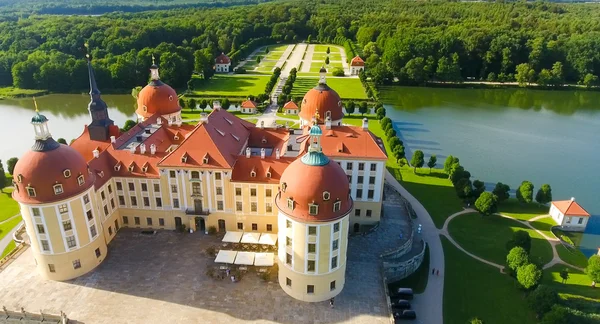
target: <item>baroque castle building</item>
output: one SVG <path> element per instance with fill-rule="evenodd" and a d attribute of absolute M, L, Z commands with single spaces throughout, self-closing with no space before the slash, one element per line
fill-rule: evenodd
<path fill-rule="evenodd" d="M 219 232 L 238 231 L 278 234 L 279 283 L 289 296 L 306 301 L 321 301 L 336 296 L 343 289 L 346 263 L 346 251 L 349 233 L 362 231 L 378 223 L 381 214 L 386 153 L 382 141 L 368 130 L 367 119 L 363 120 L 361 127 L 344 125 L 342 104 L 339 95 L 327 85 L 323 74 L 316 87 L 305 94 L 300 109 L 301 129 L 262 128 L 239 118 L 217 106 L 196 125 L 183 124 L 177 93 L 160 79 L 158 65 L 151 66 L 151 81 L 139 92 L 136 112 L 140 123 L 122 134 L 109 117 L 107 107 L 96 84 L 92 67 L 88 60 L 91 100 L 88 107 L 92 120 L 79 137 L 69 146 L 58 143 L 51 136 L 48 118 L 37 112 L 31 120 L 35 137 L 34 145 L 15 165 L 13 198 L 19 202 L 39 274 L 50 280 L 69 280 L 85 274 L 99 265 L 107 255 L 107 246 L 123 227 L 172 230 L 182 228 L 205 232 L 213 225 Z"/>

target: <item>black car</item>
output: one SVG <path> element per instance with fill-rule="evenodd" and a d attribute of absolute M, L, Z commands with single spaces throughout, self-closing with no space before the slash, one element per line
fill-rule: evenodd
<path fill-rule="evenodd" d="M 398 320 L 409 319 L 409 320 L 416 319 L 417 317 L 415 311 L 411 310 L 404 310 L 401 312 L 395 312 L 394 315 L 394 320 Z"/>
<path fill-rule="evenodd" d="M 401 310 L 399 311 L 406 309 L 411 309 L 411 305 L 409 301 L 407 300 L 401 299 L 391 300 L 391 305 L 392 309 L 397 310 Z"/>
<path fill-rule="evenodd" d="M 410 288 L 399 288 L 395 291 L 390 292 L 390 296 L 391 298 L 408 300 L 412 300 L 413 298 L 413 290 Z"/>

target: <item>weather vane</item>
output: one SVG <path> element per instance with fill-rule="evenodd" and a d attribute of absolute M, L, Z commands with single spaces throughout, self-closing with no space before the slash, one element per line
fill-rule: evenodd
<path fill-rule="evenodd" d="M 35 110 L 38 114 L 39 112 L 39 111 L 37 103 L 35 97 L 33 97 L 34 107 L 35 105 Z"/>

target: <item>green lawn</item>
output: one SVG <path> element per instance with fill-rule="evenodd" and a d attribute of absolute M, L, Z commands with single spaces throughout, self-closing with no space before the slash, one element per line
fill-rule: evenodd
<path fill-rule="evenodd" d="M 555 228 L 553 234 L 558 237 L 563 236 L 563 235 L 568 237 L 573 243 L 576 247 L 579 247 L 582 239 L 583 238 L 583 234 L 584 233 L 580 232 L 563 231 L 557 228 L 556 230 Z"/>
<path fill-rule="evenodd" d="M 326 81 L 328 85 L 338 93 L 342 99 L 347 99 L 368 100 L 367 96 L 360 80 L 356 78 L 340 78 L 328 77 Z M 303 97 L 308 91 L 316 86 L 319 79 L 318 78 L 302 77 L 298 77 L 295 82 L 291 93 L 292 97 Z"/>
<path fill-rule="evenodd" d="M 9 218 L 19 213 L 19 206 L 17 202 L 13 200 L 11 196 L 13 189 L 5 188 L 0 194 L 0 206 L 2 206 L 0 209 L 0 222 L 4 221 Z"/>
<path fill-rule="evenodd" d="M 341 62 L 331 62 L 327 67 L 324 62 L 325 61 L 312 61 L 310 69 L 310 72 L 317 73 L 318 73 L 324 65 L 327 70 L 327 71 L 331 76 L 331 74 L 335 68 L 343 68 L 343 66 Z"/>
<path fill-rule="evenodd" d="M 0 259 L 4 258 L 5 256 L 16 248 L 16 244 L 14 240 L 12 240 L 6 247 L 0 256 Z"/>
<path fill-rule="evenodd" d="M 340 53 L 340 49 L 337 47 L 333 45 L 320 44 L 316 44 L 315 46 L 314 44 L 314 52 L 321 52 L 326 53 L 328 47 L 330 48 L 330 52 L 333 53 Z"/>
<path fill-rule="evenodd" d="M 312 57 L 312 61 L 315 62 L 315 61 L 320 62 L 324 64 L 326 57 L 329 57 L 330 61 L 342 61 L 341 54 L 336 53 L 332 53 L 328 55 L 325 53 L 314 53 Z"/>
<path fill-rule="evenodd" d="M 279 51 L 283 52 L 284 51 L 288 48 L 289 44 L 284 44 L 282 45 L 270 45 L 266 47 L 268 47 L 270 52 L 275 51 Z"/>
<path fill-rule="evenodd" d="M 545 218 L 539 219 L 529 223 L 533 226 L 533 227 L 543 232 L 546 236 L 550 238 L 554 238 L 556 237 L 552 231 L 551 228 L 556 225 L 554 221 L 551 217 L 547 217 Z"/>
<path fill-rule="evenodd" d="M 507 200 L 503 202 L 499 205 L 498 212 L 521 220 L 528 220 L 531 218 L 541 215 L 547 215 L 549 212 L 549 207 L 538 204 L 534 202 L 529 204 L 524 203 L 520 203 L 517 199 L 512 198 Z"/>
<path fill-rule="evenodd" d="M 264 92 L 269 76 L 245 75 L 215 75 L 214 77 L 208 80 L 203 80 L 196 78 L 194 83 L 195 87 L 193 93 L 194 95 L 211 96 L 219 97 L 234 96 L 245 97 L 249 95 L 258 95 Z"/>
<path fill-rule="evenodd" d="M 590 278 L 584 273 L 574 268 L 561 265 L 555 265 L 543 271 L 542 281 L 543 283 L 556 289 L 559 294 L 569 294 L 582 296 L 597 299 L 597 302 L 600 302 L 600 292 L 598 292 L 598 288 L 592 288 Z M 559 272 L 565 269 L 568 269 L 569 274 L 569 278 L 565 284 L 562 284 L 562 279 Z"/>
<path fill-rule="evenodd" d="M 47 94 L 48 92 L 47 90 L 27 89 L 23 89 L 12 87 L 0 87 L 0 98 L 5 97 L 24 97 L 39 96 Z"/>
<path fill-rule="evenodd" d="M 2 224 L 0 224 L 0 239 L 4 238 L 11 230 L 21 222 L 22 218 L 23 217 L 19 216 L 6 222 Z"/>
<path fill-rule="evenodd" d="M 505 264 L 507 252 L 505 245 L 512 237 L 513 233 L 519 230 L 524 230 L 528 231 L 532 239 L 532 244 L 530 254 L 531 260 L 541 265 L 551 261 L 552 257 L 552 251 L 550 243 L 534 231 L 514 220 L 497 216 L 489 216 L 483 217 L 477 213 L 471 213 L 459 216 L 450 222 L 448 228 L 448 232 L 457 243 L 466 250 L 484 259 L 501 265 Z"/>
<path fill-rule="evenodd" d="M 270 51 L 264 58 L 264 59 L 273 60 L 279 60 L 281 56 L 282 56 L 284 52 L 282 51 Z"/>
<path fill-rule="evenodd" d="M 583 268 L 587 267 L 588 259 L 581 251 L 577 249 L 573 250 L 569 248 L 566 248 L 564 245 L 560 244 L 555 246 L 560 258 L 564 261 L 570 264 L 578 267 Z"/>
<path fill-rule="evenodd" d="M 407 288 L 412 288 L 415 293 L 419 294 L 424 292 L 427 285 L 428 279 L 430 275 L 429 270 L 429 246 L 426 246 L 426 249 L 424 257 L 423 262 L 419 268 L 414 273 L 407 277 L 399 281 L 389 284 L 390 291 L 394 291 L 398 288 L 404 287 Z"/>
<path fill-rule="evenodd" d="M 277 113 L 275 114 L 279 117 L 292 119 L 297 120 L 299 120 L 300 119 L 298 115 L 297 114 L 295 115 L 289 115 L 289 114 L 287 115 L 283 113 Z"/>
<path fill-rule="evenodd" d="M 496 324 L 517 323 L 521 324 L 536 323 L 535 316 L 529 309 L 524 299 L 524 294 L 517 287 L 516 281 L 508 275 L 501 274 L 496 268 L 486 265 L 466 255 L 451 244 L 446 238 L 442 236 L 445 262 L 443 309 L 444 323 L 459 324 L 466 323 L 474 317 L 478 317 L 486 324 Z"/>

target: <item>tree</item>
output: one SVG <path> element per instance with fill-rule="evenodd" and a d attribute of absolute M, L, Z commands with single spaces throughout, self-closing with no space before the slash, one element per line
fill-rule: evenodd
<path fill-rule="evenodd" d="M 197 104 L 196 99 L 192 98 L 191 97 L 188 101 L 188 106 L 192 111 L 196 109 Z"/>
<path fill-rule="evenodd" d="M 515 77 L 520 87 L 524 87 L 534 80 L 535 76 L 535 71 L 531 68 L 529 64 L 523 63 L 516 66 L 516 73 Z"/>
<path fill-rule="evenodd" d="M 397 137 L 391 137 L 393 138 L 389 138 L 388 141 L 389 144 L 391 149 L 394 150 L 395 147 L 403 145 L 403 144 L 399 138 Z"/>
<path fill-rule="evenodd" d="M 552 84 L 555 86 L 562 86 L 564 83 L 563 66 L 562 62 L 558 61 L 553 64 L 551 73 L 552 77 Z"/>
<path fill-rule="evenodd" d="M 331 50 L 330 52 L 330 47 L 327 47 L 326 53 L 329 54 L 330 54 Z"/>
<path fill-rule="evenodd" d="M 139 92 L 143 89 L 142 88 L 141 86 L 137 86 L 133 88 L 132 89 L 131 94 L 133 98 L 137 100 Z"/>
<path fill-rule="evenodd" d="M 179 105 L 181 108 L 185 108 L 186 106 L 186 102 L 184 98 L 182 97 L 181 96 L 178 100 Z"/>
<path fill-rule="evenodd" d="M 427 165 L 429 168 L 431 174 L 431 169 L 435 167 L 437 163 L 437 158 L 435 154 L 433 155 L 431 155 L 427 163 Z"/>
<path fill-rule="evenodd" d="M 551 188 L 549 184 L 543 184 L 538 191 L 535 198 L 536 201 L 541 204 L 545 204 L 551 202 L 552 200 L 552 195 Z"/>
<path fill-rule="evenodd" d="M 523 248 L 527 253 L 530 253 L 531 245 L 531 238 L 528 232 L 523 230 L 517 230 L 517 231 L 513 233 L 513 238 L 509 241 L 507 242 L 506 247 L 509 251 L 515 247 L 519 246 Z"/>
<path fill-rule="evenodd" d="M 413 172 L 416 172 L 416 168 L 420 168 L 423 167 L 424 163 L 424 155 L 422 151 L 420 150 L 416 150 L 413 154 L 412 158 L 411 159 L 411 165 L 414 167 Z"/>
<path fill-rule="evenodd" d="M 417 57 L 408 61 L 405 66 L 404 69 L 407 77 L 417 84 L 421 84 L 427 81 L 427 75 L 425 71 L 425 60 L 421 57 Z"/>
<path fill-rule="evenodd" d="M 523 181 L 519 187 L 516 192 L 516 198 L 522 203 L 531 203 L 533 199 L 533 192 L 534 188 L 533 184 L 529 181 Z"/>
<path fill-rule="evenodd" d="M 570 276 L 569 275 L 568 268 L 566 268 L 561 271 L 560 272 L 560 276 L 562 279 L 562 283 L 564 284 L 568 280 Z"/>
<path fill-rule="evenodd" d="M 4 192 L 3 190 L 6 186 L 8 181 L 6 177 L 4 168 L 2 162 L 2 160 L 0 160 L 0 192 Z"/>
<path fill-rule="evenodd" d="M 122 129 L 120 129 L 124 132 L 126 132 L 132 128 L 137 125 L 137 122 L 133 120 L 127 120 L 124 125 Z"/>
<path fill-rule="evenodd" d="M 569 314 L 568 310 L 561 306 L 556 303 L 549 312 L 544 315 L 540 324 L 569 324 Z"/>
<path fill-rule="evenodd" d="M 268 54 L 269 53 L 269 49 L 267 46 L 265 49 L 265 53 Z"/>
<path fill-rule="evenodd" d="M 330 61 L 328 55 L 325 59 L 325 65 L 329 65 Z"/>
<path fill-rule="evenodd" d="M 484 324 L 483 320 L 482 320 L 478 318 L 474 318 L 470 320 L 469 323 L 470 324 Z"/>
<path fill-rule="evenodd" d="M 194 70 L 198 73 L 203 75 L 204 80 L 208 80 L 214 75 L 213 62 L 213 56 L 210 48 L 206 48 L 203 50 L 198 50 L 194 52 Z"/>
<path fill-rule="evenodd" d="M 451 156 L 453 155 L 449 155 L 446 159 L 444 165 L 444 171 L 448 174 L 450 174 L 450 172 L 453 166 L 457 164 L 459 164 L 459 159 L 456 157 Z"/>
<path fill-rule="evenodd" d="M 206 99 L 201 99 L 200 102 L 199 106 L 202 111 L 203 111 L 203 113 L 206 108 L 208 104 L 208 100 Z"/>
<path fill-rule="evenodd" d="M 497 200 L 499 203 L 508 199 L 510 196 L 509 194 L 510 188 L 509 186 L 500 182 L 498 182 L 492 192 L 493 194 L 497 196 Z"/>
<path fill-rule="evenodd" d="M 454 187 L 458 197 L 464 200 L 466 202 L 469 197 L 471 197 L 473 191 L 472 182 L 467 178 L 461 178 L 454 183 Z"/>
<path fill-rule="evenodd" d="M 473 183 L 473 196 L 475 199 L 479 197 L 485 190 L 485 183 L 479 180 L 475 180 Z"/>
<path fill-rule="evenodd" d="M 261 56 L 257 56 L 256 59 L 256 61 L 259 65 L 261 61 Z"/>
<path fill-rule="evenodd" d="M 332 74 L 334 76 L 342 77 L 345 76 L 345 73 L 343 69 L 338 67 L 337 67 L 333 69 Z"/>
<path fill-rule="evenodd" d="M 376 116 L 378 120 L 379 120 L 383 119 L 386 115 L 386 111 L 384 107 L 381 107 L 376 110 Z"/>
<path fill-rule="evenodd" d="M 401 160 L 405 158 L 405 149 L 403 145 L 397 145 L 397 146 L 393 148 L 392 153 L 394 157 L 396 160 L 397 161 Z"/>
<path fill-rule="evenodd" d="M 497 200 L 496 196 L 489 192 L 483 192 L 477 199 L 475 202 L 475 207 L 481 214 L 486 215 L 490 215 L 496 212 L 497 210 Z"/>
<path fill-rule="evenodd" d="M 63 138 L 58 138 L 57 142 L 62 144 L 67 145 L 67 143 L 65 139 Z"/>
<path fill-rule="evenodd" d="M 393 137 L 397 136 L 396 135 L 396 131 L 392 128 L 391 128 L 386 131 L 386 135 L 388 138 Z"/>
<path fill-rule="evenodd" d="M 528 295 L 526 300 L 530 308 L 540 317 L 551 310 L 553 306 L 559 302 L 559 298 L 557 292 L 553 289 L 544 285 L 540 285 Z"/>
<path fill-rule="evenodd" d="M 7 160 L 7 166 L 8 172 L 12 177 L 14 169 L 16 164 L 17 164 L 18 160 L 18 158 L 14 157 L 11 158 Z"/>
<path fill-rule="evenodd" d="M 529 257 L 527 253 L 522 247 L 518 246 L 511 249 L 507 255 L 506 259 L 506 263 L 509 269 L 513 270 L 516 273 L 519 268 L 529 263 Z"/>
<path fill-rule="evenodd" d="M 586 267 L 585 271 L 589 278 L 595 283 L 600 282 L 600 256 L 596 255 L 594 255 L 589 258 L 587 267 Z"/>
<path fill-rule="evenodd" d="M 348 102 L 347 106 L 347 110 L 348 114 L 350 114 L 354 113 L 356 105 L 356 103 L 352 100 Z"/>
<path fill-rule="evenodd" d="M 527 290 L 531 289 L 537 286 L 542 275 L 542 271 L 538 269 L 538 268 L 535 264 L 529 263 L 529 264 L 519 267 L 517 271 L 517 279 L 520 285 Z"/>
<path fill-rule="evenodd" d="M 537 83 L 542 86 L 545 86 L 551 84 L 552 82 L 553 77 L 551 71 L 547 69 L 543 69 L 539 72 L 538 76 Z"/>
<path fill-rule="evenodd" d="M 381 119 L 380 120 L 380 124 L 382 128 L 382 129 L 386 129 L 386 125 L 391 125 L 392 122 L 390 118 L 389 117 L 385 117 Z"/>
<path fill-rule="evenodd" d="M 361 115 L 361 117 L 365 115 L 364 114 L 368 112 L 368 103 L 366 101 L 362 101 L 359 107 L 359 111 Z"/>
<path fill-rule="evenodd" d="M 231 104 L 230 100 L 228 98 L 224 98 L 221 102 L 221 107 L 226 110 L 228 110 L 230 108 Z"/>
<path fill-rule="evenodd" d="M 590 73 L 587 74 L 586 74 L 582 82 L 582 84 L 586 86 L 588 88 L 590 88 L 598 84 L 598 76 L 597 76 Z"/>

